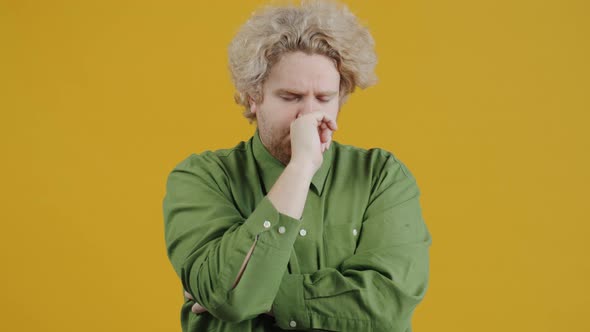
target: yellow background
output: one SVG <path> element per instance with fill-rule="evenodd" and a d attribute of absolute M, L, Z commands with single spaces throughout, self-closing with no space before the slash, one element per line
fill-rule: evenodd
<path fill-rule="evenodd" d="M 181 286 L 164 252 L 162 204 L 166 176 L 178 162 L 193 152 L 234 146 L 254 132 L 233 100 L 233 91 L 227 66 L 226 47 L 241 24 L 262 1 L 0 1 L 0 96 L 2 156 L 2 198 L 0 331 L 180 331 Z M 590 30 L 588 0 L 518 1 L 349 1 L 345 2 L 370 28 L 376 41 L 378 85 L 355 92 L 342 110 L 335 140 L 367 148 L 377 146 L 393 151 L 414 172 L 422 192 L 423 213 L 433 237 L 430 287 L 413 318 L 415 331 L 590 331 L 589 192 Z"/>

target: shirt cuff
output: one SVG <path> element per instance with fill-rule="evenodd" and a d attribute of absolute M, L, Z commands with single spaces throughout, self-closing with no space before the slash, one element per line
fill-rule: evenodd
<path fill-rule="evenodd" d="M 250 216 L 245 222 L 242 227 L 252 240 L 258 235 L 258 243 L 283 251 L 291 251 L 301 226 L 301 221 L 279 212 L 274 206 L 267 196 L 264 197 Z"/>
<path fill-rule="evenodd" d="M 224 297 L 216 299 L 217 307 L 223 305 L 230 307 L 238 306 L 249 303 L 257 309 L 268 311 L 279 287 L 293 249 L 293 245 L 301 227 L 301 222 L 289 216 L 279 213 L 266 196 L 258 204 L 254 210 L 238 230 L 239 234 L 233 240 L 233 245 L 236 249 L 236 254 L 231 255 L 226 268 L 221 275 L 221 281 L 228 286 L 227 292 L 222 293 Z M 257 241 L 254 250 L 240 280 L 235 288 L 228 288 L 235 282 L 239 269 L 254 241 Z M 256 306 L 253 303 L 252 296 L 257 296 Z"/>
<path fill-rule="evenodd" d="M 239 232 L 241 234 L 234 239 L 234 246 L 237 250 L 236 254 L 231 256 L 227 265 L 228 266 L 221 275 L 221 280 L 223 285 L 232 286 L 237 274 L 237 273 L 254 241 L 258 236 L 256 247 L 252 255 L 257 256 L 263 254 L 260 249 L 274 250 L 273 256 L 285 258 L 276 258 L 275 265 L 279 261 L 284 261 L 284 266 L 285 270 L 289 258 L 301 224 L 298 220 L 278 212 L 266 195 L 258 204 L 255 209 L 241 226 Z M 219 298 L 216 303 L 225 302 L 226 298 Z M 281 272 L 279 272 L 277 283 L 281 277 Z"/>
<path fill-rule="evenodd" d="M 291 274 L 285 273 L 278 291 L 272 306 L 272 311 L 278 326 L 282 329 L 287 330 L 309 329 L 311 325 L 310 317 L 305 306 L 304 297 L 304 286 L 303 288 L 304 275 L 298 274 Z"/>

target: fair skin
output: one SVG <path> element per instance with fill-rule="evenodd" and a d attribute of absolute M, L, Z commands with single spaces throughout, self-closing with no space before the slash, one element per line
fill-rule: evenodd
<path fill-rule="evenodd" d="M 257 103 L 250 98 L 250 109 L 256 116 L 261 141 L 271 154 L 285 165 L 285 168 L 267 195 L 275 208 L 281 213 L 297 219 L 301 219 L 312 177 L 321 166 L 323 161 L 323 153 L 330 147 L 333 132 L 337 129 L 337 118 L 339 110 L 339 90 L 340 76 L 332 60 L 325 56 L 316 54 L 310 55 L 300 52 L 291 52 L 283 55 L 279 61 L 272 68 L 263 86 L 263 102 Z M 243 263 L 232 288 L 237 285 L 255 247 L 256 242 L 254 242 Z M 198 314 L 208 310 L 195 302 L 191 311 Z M 185 291 L 185 297 L 194 301 L 193 297 Z M 272 309 L 264 314 L 273 316 Z"/>

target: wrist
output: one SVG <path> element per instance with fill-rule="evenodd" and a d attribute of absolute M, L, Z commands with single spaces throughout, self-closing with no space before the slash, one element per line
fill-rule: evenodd
<path fill-rule="evenodd" d="M 310 182 L 314 175 L 317 170 L 317 168 L 310 162 L 291 160 L 286 167 L 291 172 L 296 173 L 300 176 L 305 180 Z"/>

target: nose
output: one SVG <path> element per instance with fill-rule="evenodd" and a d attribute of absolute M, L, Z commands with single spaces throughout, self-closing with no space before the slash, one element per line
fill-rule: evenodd
<path fill-rule="evenodd" d="M 300 105 L 301 105 L 299 111 L 299 116 L 302 115 L 310 113 L 318 110 L 314 100 L 312 99 L 314 98 L 305 98 Z"/>

